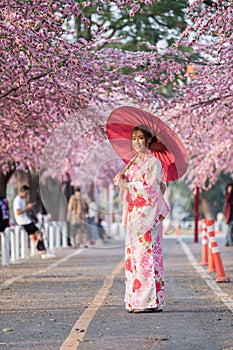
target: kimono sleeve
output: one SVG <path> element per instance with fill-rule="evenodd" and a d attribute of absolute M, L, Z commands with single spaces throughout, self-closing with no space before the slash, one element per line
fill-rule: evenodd
<path fill-rule="evenodd" d="M 132 195 L 136 192 L 139 194 L 148 196 L 148 194 L 156 192 L 160 192 L 160 183 L 162 180 L 163 171 L 162 170 L 162 165 L 160 161 L 160 160 L 155 157 L 151 157 L 146 163 L 142 165 L 141 170 L 141 178 L 138 180 L 129 182 L 128 185 L 128 189 Z"/>
<path fill-rule="evenodd" d="M 152 188 L 157 191 L 160 191 L 160 184 L 162 180 L 163 172 L 162 165 L 159 159 L 155 157 L 154 157 L 150 159 L 147 170 L 145 173 L 145 183 L 148 187 Z"/>

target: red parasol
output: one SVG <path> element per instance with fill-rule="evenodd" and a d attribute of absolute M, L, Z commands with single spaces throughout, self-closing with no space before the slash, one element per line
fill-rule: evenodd
<path fill-rule="evenodd" d="M 167 182 L 174 181 L 183 176 L 186 171 L 188 164 L 188 156 L 185 147 L 180 139 L 170 128 L 170 127 L 157 117 L 143 110 L 129 106 L 125 106 L 115 109 L 109 116 L 106 129 L 109 140 L 117 153 L 126 164 L 127 164 L 132 157 L 136 154 L 131 145 L 131 135 L 133 128 L 139 125 L 145 125 L 158 140 L 158 141 L 151 145 L 150 149 L 161 162 L 163 167 L 164 172 L 163 181 Z"/>

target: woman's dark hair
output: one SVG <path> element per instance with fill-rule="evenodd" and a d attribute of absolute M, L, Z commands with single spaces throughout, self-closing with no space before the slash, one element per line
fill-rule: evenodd
<path fill-rule="evenodd" d="M 142 124 L 143 125 L 139 125 L 135 127 L 134 127 L 133 131 L 132 129 L 131 138 L 132 138 L 134 132 L 137 131 L 142 131 L 145 137 L 146 141 L 147 144 L 150 137 L 152 139 L 148 145 L 148 148 L 150 148 L 150 145 L 153 143 L 157 142 L 158 140 L 156 136 L 152 136 L 152 134 L 150 130 L 147 126 Z"/>
<path fill-rule="evenodd" d="M 27 185 L 22 185 L 19 189 L 20 192 L 24 192 L 30 190 L 29 186 Z"/>
<path fill-rule="evenodd" d="M 74 186 L 74 192 L 81 192 L 81 190 L 80 186 Z"/>

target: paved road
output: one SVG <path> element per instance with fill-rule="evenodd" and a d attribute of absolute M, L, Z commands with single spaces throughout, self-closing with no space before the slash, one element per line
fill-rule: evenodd
<path fill-rule="evenodd" d="M 192 350 L 214 350 L 233 349 L 233 292 L 232 283 L 217 285 L 213 282 L 216 277 L 215 273 L 207 276 L 195 263 L 195 259 L 201 261 L 201 244 L 194 244 L 192 238 L 173 238 L 164 240 L 166 279 L 166 305 L 162 314 L 130 314 L 125 311 L 123 300 L 124 294 L 123 241 L 113 241 L 99 248 L 73 250 L 69 248 L 59 251 L 55 259 L 45 261 L 36 258 L 7 267 L 1 268 L 1 307 L 0 330 L 0 349 L 36 350 L 72 350 L 76 349 L 85 350 L 115 350 L 128 348 L 135 350 L 153 349 Z M 224 247 L 223 239 L 220 239 L 220 250 L 226 272 L 233 282 L 233 247 Z"/>

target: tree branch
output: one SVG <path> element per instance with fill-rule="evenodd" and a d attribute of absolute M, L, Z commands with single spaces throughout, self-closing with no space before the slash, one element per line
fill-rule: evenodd
<path fill-rule="evenodd" d="M 191 107 L 195 107 L 200 105 L 207 104 L 207 105 L 217 101 L 223 98 L 221 97 L 217 97 L 209 100 L 204 101 L 191 105 Z M 230 94 L 225 96 L 224 95 L 224 99 L 230 97 L 232 97 L 232 95 Z"/>
<path fill-rule="evenodd" d="M 1 99 L 9 95 L 13 92 L 17 91 L 21 86 L 25 85 L 25 84 L 21 84 L 16 87 L 14 87 L 2 94 L 0 94 L 0 99 Z M 44 73 L 43 73 L 37 76 L 32 77 L 28 80 L 26 84 L 29 84 L 33 81 L 38 80 L 48 75 L 50 73 L 48 72 Z"/>
<path fill-rule="evenodd" d="M 204 0 L 203 3 L 205 3 L 207 5 L 212 7 L 214 5 L 216 8 L 216 3 L 215 3 L 211 0 Z"/>

